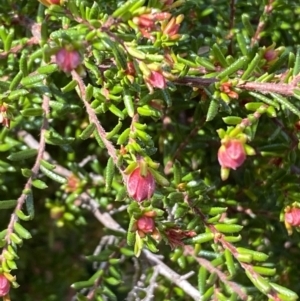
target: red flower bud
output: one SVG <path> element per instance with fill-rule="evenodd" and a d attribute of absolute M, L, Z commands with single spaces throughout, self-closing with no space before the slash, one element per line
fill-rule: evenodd
<path fill-rule="evenodd" d="M 129 175 L 127 183 L 127 189 L 129 196 L 139 202 L 143 201 L 146 199 L 150 199 L 152 196 L 154 192 L 155 188 L 155 182 L 154 178 L 150 172 L 148 170 L 146 176 L 142 176 L 141 173 L 140 167 L 138 167 Z"/>
<path fill-rule="evenodd" d="M 152 233 L 155 228 L 155 224 L 153 218 L 145 216 L 142 216 L 137 222 L 137 229 L 145 233 Z"/>
<path fill-rule="evenodd" d="M 61 5 L 63 4 L 63 0 L 39 0 L 41 3 L 48 7 L 51 5 Z"/>
<path fill-rule="evenodd" d="M 264 54 L 264 58 L 269 62 L 270 61 L 276 60 L 274 59 L 278 58 L 278 53 L 277 51 L 273 49 L 271 49 L 267 50 Z"/>
<path fill-rule="evenodd" d="M 166 87 L 166 81 L 163 75 L 159 72 L 155 71 L 151 71 L 151 73 L 147 80 L 149 84 L 153 87 L 163 89 Z"/>
<path fill-rule="evenodd" d="M 0 297 L 2 297 L 8 294 L 8 293 L 10 289 L 10 283 L 6 277 L 4 275 L 0 274 Z"/>
<path fill-rule="evenodd" d="M 70 50 L 70 51 L 64 48 L 61 48 L 56 54 L 56 62 L 60 69 L 64 71 L 65 72 L 70 72 L 79 66 L 81 62 L 81 58 L 78 52 L 74 50 Z"/>
<path fill-rule="evenodd" d="M 285 213 L 285 222 L 290 225 L 293 226 L 300 226 L 300 208 L 291 208 L 290 210 Z"/>
<path fill-rule="evenodd" d="M 246 155 L 243 143 L 239 140 L 237 139 L 233 139 L 226 142 L 219 148 L 218 155 L 218 160 L 221 166 L 221 167 L 233 169 L 235 170 L 238 167 L 242 165 L 246 158 Z"/>

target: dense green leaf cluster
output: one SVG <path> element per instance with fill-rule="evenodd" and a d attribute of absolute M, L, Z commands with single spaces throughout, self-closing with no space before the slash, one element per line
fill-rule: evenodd
<path fill-rule="evenodd" d="M 76 0 L 10 1 L 0 4 L 0 271 L 11 283 L 10 300 L 202 300 L 273 300 L 294 301 L 300 292 L 298 264 L 299 238 L 297 225 L 284 223 L 285 212 L 299 207 L 300 51 L 300 8 L 296 1 L 239 1 L 173 0 L 84 1 Z M 155 193 L 140 203 L 128 196 L 126 187 L 129 176 L 139 166 L 143 175 L 149 173 L 156 183 Z M 243 146 L 244 153 L 238 167 L 220 166 L 220 153 L 233 140 Z M 153 229 L 142 228 L 138 222 L 143 216 L 154 221 Z M 62 49 L 65 57 L 61 63 L 57 56 Z"/>

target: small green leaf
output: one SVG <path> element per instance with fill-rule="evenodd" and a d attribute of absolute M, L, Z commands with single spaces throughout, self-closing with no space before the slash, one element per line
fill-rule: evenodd
<path fill-rule="evenodd" d="M 45 132 L 46 143 L 47 142 L 48 144 L 57 145 L 66 145 L 72 143 L 75 139 L 72 137 L 63 137 L 56 132 L 57 131 L 51 130 L 49 130 Z"/>
<path fill-rule="evenodd" d="M 124 113 L 118 108 L 113 104 L 111 102 L 108 107 L 108 108 L 111 112 L 112 113 L 116 116 L 122 120 L 125 118 Z"/>
<path fill-rule="evenodd" d="M 61 91 L 64 93 L 70 92 L 70 91 L 74 90 L 78 83 L 76 80 L 73 80 L 71 81 L 65 86 L 61 88 Z"/>
<path fill-rule="evenodd" d="M 300 110 L 294 105 L 292 103 L 282 96 L 278 94 L 274 93 L 270 93 L 271 96 L 279 103 L 284 106 L 299 117 L 300 117 Z"/>
<path fill-rule="evenodd" d="M 208 122 L 214 119 L 218 112 L 219 104 L 217 100 L 215 99 L 211 99 L 207 113 L 206 118 L 206 122 Z"/>
<path fill-rule="evenodd" d="M 162 112 L 159 110 L 152 107 L 148 105 L 143 105 L 145 106 L 139 107 L 137 108 L 137 112 L 142 116 L 150 116 L 156 118 L 160 118 L 162 116 Z"/>
<path fill-rule="evenodd" d="M 27 117 L 38 116 L 42 116 L 44 112 L 42 108 L 27 108 L 29 109 L 25 109 L 20 111 L 22 115 L 22 116 Z"/>
<path fill-rule="evenodd" d="M 135 110 L 134 112 L 134 107 L 132 97 L 128 89 L 124 88 L 123 97 L 124 104 L 127 110 L 128 115 L 132 118 L 134 116 Z"/>
<path fill-rule="evenodd" d="M 212 233 L 202 233 L 189 239 L 184 240 L 185 243 L 188 244 L 199 244 L 204 243 L 210 241 L 214 239 L 214 234 Z"/>
<path fill-rule="evenodd" d="M 255 287 L 263 293 L 266 294 L 271 290 L 271 287 L 268 281 L 262 277 L 256 274 L 253 275 L 249 270 L 245 270 L 246 274 L 251 281 L 255 286 Z"/>
<path fill-rule="evenodd" d="M 105 188 L 106 192 L 108 192 L 110 191 L 114 176 L 115 172 L 115 165 L 113 159 L 110 157 L 108 160 L 107 167 L 106 165 L 105 180 Z"/>
<path fill-rule="evenodd" d="M 143 241 L 140 237 L 137 231 L 136 232 L 135 238 L 134 253 L 136 257 L 139 257 L 140 256 L 143 246 Z"/>
<path fill-rule="evenodd" d="M 241 241 L 242 237 L 243 236 L 239 235 L 237 236 L 224 236 L 224 240 L 228 242 L 233 243 L 240 241 Z"/>
<path fill-rule="evenodd" d="M 293 76 L 297 76 L 300 72 L 300 46 L 297 47 L 297 51 L 294 67 L 293 72 Z"/>
<path fill-rule="evenodd" d="M 132 257 L 134 256 L 134 252 L 130 249 L 126 248 L 122 247 L 124 248 L 120 248 L 120 253 L 128 257 Z"/>
<path fill-rule="evenodd" d="M 122 132 L 117 141 L 117 144 L 120 145 L 124 145 L 128 139 L 129 138 L 130 130 L 128 127 L 126 130 Z"/>
<path fill-rule="evenodd" d="M 260 261 L 265 261 L 267 260 L 269 256 L 266 254 L 261 252 L 255 251 L 240 247 L 238 247 L 237 250 L 240 254 L 250 254 L 252 256 L 253 260 Z"/>
<path fill-rule="evenodd" d="M 208 274 L 206 269 L 202 266 L 199 268 L 198 275 L 198 288 L 200 295 L 203 295 L 205 291 L 206 287 L 207 274 Z"/>
<path fill-rule="evenodd" d="M 118 134 L 118 133 L 122 127 L 122 123 L 120 120 L 117 125 L 108 133 L 106 135 L 106 139 L 110 140 L 113 137 Z"/>
<path fill-rule="evenodd" d="M 160 185 L 164 187 L 169 186 L 170 184 L 168 180 L 157 171 L 152 168 L 149 167 L 149 170 L 152 174 L 155 179 L 156 182 Z"/>
<path fill-rule="evenodd" d="M 226 116 L 228 117 L 224 117 L 222 118 L 225 123 L 229 125 L 236 125 L 241 123 L 242 122 L 242 118 L 237 116 Z"/>
<path fill-rule="evenodd" d="M 257 273 L 261 274 L 259 275 L 270 276 L 274 276 L 276 273 L 276 269 L 274 268 L 270 268 L 259 266 L 253 266 L 253 270 Z"/>
<path fill-rule="evenodd" d="M 23 240 L 15 233 L 11 233 L 10 236 L 9 235 L 11 241 L 18 245 L 18 244 L 22 244 Z"/>
<path fill-rule="evenodd" d="M 13 260 L 14 258 L 14 257 L 11 253 L 6 250 L 4 250 L 2 254 L 5 259 L 8 260 Z"/>
<path fill-rule="evenodd" d="M 228 67 L 218 74 L 217 78 L 221 79 L 231 75 L 232 74 L 243 68 L 246 63 L 247 63 L 248 59 L 246 56 L 243 56 L 238 59 L 232 64 Z"/>
<path fill-rule="evenodd" d="M 23 77 L 23 75 L 22 71 L 19 71 L 15 76 L 11 82 L 9 86 L 9 90 L 12 90 L 11 95 L 13 94 L 15 89 L 17 88 L 21 81 Z M 10 96 L 9 99 L 14 100 L 12 99 L 17 99 L 13 96 L 12 95 L 10 99 Z M 24 90 L 23 88 L 22 90 Z M 26 89 L 25 91 L 27 91 Z M 28 91 L 27 93 L 29 93 Z"/>
<path fill-rule="evenodd" d="M 244 26 L 245 30 L 246 29 L 248 37 L 253 37 L 255 33 L 255 32 L 250 21 L 251 20 L 249 15 L 245 13 L 243 14 L 242 15 L 242 22 Z"/>
<path fill-rule="evenodd" d="M 42 66 L 37 69 L 37 72 L 41 74 L 50 74 L 56 72 L 58 69 L 58 65 L 56 64 L 52 64 L 48 65 Z"/>
<path fill-rule="evenodd" d="M 235 224 L 218 224 L 213 226 L 219 231 L 223 233 L 235 233 L 241 231 L 243 228 L 243 226 Z"/>
<path fill-rule="evenodd" d="M 240 33 L 237 33 L 236 37 L 239 47 L 239 48 L 241 51 L 241 52 L 244 56 L 248 55 L 248 47 L 244 34 Z"/>
<path fill-rule="evenodd" d="M 99 146 L 103 149 L 104 149 L 106 148 L 104 143 L 102 139 L 97 130 L 95 130 L 94 133 L 94 135 Z"/>
<path fill-rule="evenodd" d="M 14 229 L 17 235 L 18 234 L 21 238 L 25 239 L 29 239 L 32 238 L 32 237 L 29 231 L 25 229 L 22 225 L 17 222 L 15 222 L 14 225 Z"/>
<path fill-rule="evenodd" d="M 146 54 L 140 50 L 137 49 L 132 47 L 127 47 L 126 49 L 129 54 L 133 57 L 141 60 L 145 60 L 146 56 Z"/>
<path fill-rule="evenodd" d="M 161 93 L 163 98 L 166 103 L 167 107 L 172 107 L 172 99 L 170 94 L 168 90 L 169 89 L 161 89 Z"/>
<path fill-rule="evenodd" d="M 113 12 L 112 16 L 115 18 L 119 18 L 123 16 L 125 14 L 131 9 L 136 9 L 144 5 L 145 1 L 146 0 L 130 0 L 126 2 Z"/>
<path fill-rule="evenodd" d="M 262 58 L 262 56 L 263 52 L 261 50 L 260 52 L 256 54 L 252 61 L 249 63 L 247 68 L 240 79 L 245 80 L 249 78 L 255 70 Z"/>
<path fill-rule="evenodd" d="M 28 94 L 29 92 L 28 90 L 24 89 L 20 89 L 12 91 L 11 91 L 8 97 L 9 100 L 14 100 L 18 99 L 22 96 L 24 96 Z"/>
<path fill-rule="evenodd" d="M 120 284 L 121 282 L 115 278 L 113 277 L 106 277 L 105 276 L 104 281 L 110 285 L 115 286 Z"/>
<path fill-rule="evenodd" d="M 66 178 L 65 178 L 54 172 L 46 168 L 42 165 L 40 167 L 41 172 L 48 177 L 53 180 L 59 183 L 64 184 L 67 182 Z"/>
<path fill-rule="evenodd" d="M 294 292 L 286 288 L 275 283 L 270 282 L 269 284 L 270 284 L 272 288 L 281 294 L 286 296 L 290 298 L 289 301 L 297 300 L 298 299 L 298 295 Z"/>
<path fill-rule="evenodd" d="M 39 189 L 43 189 L 48 188 L 48 187 L 45 182 L 42 181 L 38 179 L 35 179 L 32 183 L 33 186 Z"/>
<path fill-rule="evenodd" d="M 4 201 L 0 201 L 0 210 L 14 208 L 17 204 L 17 200 L 2 200 Z"/>
<path fill-rule="evenodd" d="M 214 55 L 217 60 L 221 65 L 224 68 L 228 67 L 228 64 L 223 53 L 217 44 L 214 44 L 212 47 L 212 51 Z"/>
<path fill-rule="evenodd" d="M 90 123 L 82 132 L 79 136 L 81 138 L 79 139 L 85 140 L 89 138 L 93 133 L 95 129 L 95 125 L 94 123 Z"/>
<path fill-rule="evenodd" d="M 94 285 L 94 281 L 81 281 L 79 282 L 73 283 L 71 286 L 71 288 L 78 290 L 80 290 L 84 288 L 88 288 L 93 286 Z"/>
<path fill-rule="evenodd" d="M 176 159 L 173 165 L 174 181 L 174 183 L 176 186 L 180 184 L 182 180 L 182 170 L 181 170 L 182 168 L 180 162 L 177 160 Z"/>
<path fill-rule="evenodd" d="M 224 254 L 225 255 L 225 259 L 228 271 L 231 277 L 233 277 L 236 273 L 236 269 L 233 258 L 232 253 L 227 249 L 225 249 Z"/>
<path fill-rule="evenodd" d="M 6 158 L 12 161 L 18 161 L 27 159 L 33 157 L 37 155 L 37 150 L 35 149 L 28 149 L 14 153 Z"/>
<path fill-rule="evenodd" d="M 277 102 L 275 102 L 271 99 L 270 99 L 267 97 L 258 93 L 254 92 L 249 92 L 250 95 L 267 104 L 268 105 L 274 106 L 275 108 L 279 109 L 279 106 Z M 245 106 L 247 109 L 247 105 L 249 105 L 252 103 L 247 103 Z M 253 110 L 251 109 L 249 108 L 249 110 Z"/>
<path fill-rule="evenodd" d="M 201 298 L 201 301 L 206 301 L 211 300 L 211 296 L 213 295 L 215 289 L 213 286 L 211 287 L 205 292 Z"/>
<path fill-rule="evenodd" d="M 31 219 L 31 217 L 24 214 L 23 211 L 19 210 L 18 211 L 17 209 L 16 214 L 20 220 L 22 220 L 27 221 Z"/>
<path fill-rule="evenodd" d="M 56 166 L 42 159 L 40 162 L 41 164 L 42 165 L 46 168 L 50 170 L 53 170 L 57 167 Z"/>
<path fill-rule="evenodd" d="M 26 77 L 25 77 L 21 80 L 21 84 L 26 87 L 26 86 L 29 87 L 33 86 L 43 81 L 46 77 L 47 76 L 43 74 L 40 74 L 36 75 L 30 75 Z"/>

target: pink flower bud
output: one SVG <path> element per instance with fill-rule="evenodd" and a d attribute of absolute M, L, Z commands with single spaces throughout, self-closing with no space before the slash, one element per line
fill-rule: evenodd
<path fill-rule="evenodd" d="M 278 59 L 278 53 L 277 51 L 273 49 L 271 49 L 267 50 L 264 54 L 264 57 L 268 62 L 276 59 L 277 57 Z"/>
<path fill-rule="evenodd" d="M 285 222 L 290 225 L 293 226 L 300 226 L 300 208 L 291 208 L 290 210 L 285 213 Z"/>
<path fill-rule="evenodd" d="M 155 224 L 153 218 L 145 216 L 142 216 L 137 222 L 137 229 L 145 233 L 152 233 L 155 228 Z"/>
<path fill-rule="evenodd" d="M 4 275 L 0 274 L 0 297 L 2 297 L 8 294 L 8 293 L 10 289 L 10 283 L 6 277 Z"/>
<path fill-rule="evenodd" d="M 237 139 L 233 139 L 226 142 L 219 148 L 218 155 L 218 160 L 221 166 L 221 167 L 233 169 L 235 170 L 238 167 L 242 165 L 246 158 L 246 155 L 243 143 L 239 140 Z"/>
<path fill-rule="evenodd" d="M 152 197 L 153 194 L 155 189 L 155 181 L 151 173 L 148 170 L 146 176 L 142 176 L 141 173 L 140 167 L 138 167 L 129 175 L 127 183 L 127 189 L 129 196 L 136 200 L 136 201 L 141 202 Z"/>
<path fill-rule="evenodd" d="M 147 80 L 149 84 L 153 87 L 163 89 L 166 87 L 166 81 L 163 75 L 159 72 L 155 71 L 151 71 L 151 73 Z"/>
<path fill-rule="evenodd" d="M 70 50 L 70 51 L 64 48 L 61 48 L 56 54 L 56 62 L 60 69 L 64 71 L 65 72 L 70 72 L 79 66 L 81 62 L 81 58 L 78 52 L 74 50 Z"/>

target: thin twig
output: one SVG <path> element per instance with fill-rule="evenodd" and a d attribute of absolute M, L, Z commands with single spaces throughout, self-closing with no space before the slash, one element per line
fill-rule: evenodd
<path fill-rule="evenodd" d="M 293 96 L 294 94 L 293 90 L 295 89 L 300 80 L 300 77 L 296 77 L 292 82 L 288 84 L 282 83 L 272 83 L 250 82 L 245 82 L 243 81 L 237 84 L 236 87 L 242 89 L 250 91 L 256 91 L 260 92 L 264 94 L 271 93 L 276 93 L 287 96 Z M 175 80 L 174 83 L 176 84 L 189 86 L 194 87 L 205 87 L 217 82 L 219 80 L 215 78 L 188 77 L 184 77 Z"/>
<path fill-rule="evenodd" d="M 239 253 L 235 246 L 229 242 L 228 242 L 224 239 L 224 235 L 217 230 L 213 224 L 211 224 L 207 223 L 205 215 L 202 212 L 198 207 L 192 206 L 192 205 L 188 197 L 188 195 L 186 195 L 185 200 L 196 214 L 201 217 L 201 218 L 208 229 L 214 234 L 214 238 L 215 242 L 219 242 L 222 246 L 224 249 L 228 249 L 232 255 L 236 258 L 239 263 L 244 270 L 249 272 L 253 277 L 255 280 L 256 278 L 261 277 L 258 273 L 254 271 L 253 266 L 254 265 L 246 263 L 238 260 Z M 269 295 L 267 296 L 273 300 L 281 300 L 279 299 L 281 298 L 278 299 L 278 293 L 274 291 L 270 291 L 267 295 Z M 239 295 L 240 291 L 241 290 L 235 291 L 237 290 L 233 290 Z M 246 300 L 248 298 L 244 299 L 242 297 L 242 300 Z"/>
<path fill-rule="evenodd" d="M 273 9 L 273 5 L 274 0 L 269 0 L 268 4 L 264 6 L 264 11 L 260 19 L 254 35 L 251 40 L 251 47 L 252 47 L 257 43 L 259 42 L 261 33 L 265 27 L 266 23 L 266 18 L 267 20 L 268 15 L 270 15 Z"/>
<path fill-rule="evenodd" d="M 81 99 L 83 102 L 86 108 L 87 113 L 89 117 L 90 123 L 94 123 L 97 131 L 107 149 L 109 155 L 113 160 L 113 161 L 118 168 L 121 175 L 123 179 L 124 183 L 126 183 L 127 177 L 125 173 L 123 171 L 118 165 L 118 159 L 116 150 L 114 146 L 106 137 L 106 133 L 99 120 L 95 112 L 86 98 L 86 88 L 82 79 L 79 75 L 74 69 L 71 73 L 71 74 L 73 78 L 78 84 L 78 85 L 80 92 Z"/>
<path fill-rule="evenodd" d="M 42 107 L 44 111 L 44 116 L 40 134 L 40 140 L 37 148 L 38 150 L 37 156 L 34 165 L 31 170 L 32 174 L 28 179 L 24 187 L 23 191 L 31 190 L 33 180 L 38 174 L 40 166 L 40 163 L 43 157 L 45 150 L 46 143 L 45 138 L 45 133 L 48 128 L 48 121 L 47 117 L 49 113 L 49 102 L 50 100 L 48 96 L 44 96 L 43 99 Z M 17 215 L 17 211 L 21 210 L 27 198 L 27 194 L 23 192 L 17 200 L 17 204 L 11 216 L 11 218 L 7 228 L 7 233 L 5 239 L 8 246 L 10 243 L 10 236 L 14 230 L 14 226 L 18 219 Z M 2 252 L 0 256 L 0 262 L 3 257 L 3 254 L 7 248 L 3 248 Z"/>
<path fill-rule="evenodd" d="M 151 277 L 149 283 L 149 287 L 148 285 L 146 292 L 146 296 L 141 300 L 144 301 L 150 301 L 154 300 L 155 294 L 154 296 L 154 291 L 157 286 L 157 281 L 156 283 L 157 278 L 159 275 L 159 267 L 157 266 L 156 265 L 153 269 L 153 273 Z"/>
<path fill-rule="evenodd" d="M 200 266 L 202 266 L 208 271 L 212 274 L 215 273 L 223 283 L 232 289 L 232 291 L 236 292 L 241 299 L 243 300 L 247 300 L 247 295 L 243 290 L 241 286 L 234 282 L 227 280 L 227 275 L 226 275 L 221 271 L 217 268 L 212 265 L 210 261 L 206 260 L 205 258 L 201 258 L 197 256 L 194 255 L 194 251 L 192 247 L 190 246 L 185 246 L 184 249 L 184 254 L 187 255 L 191 256 L 198 262 Z"/>

